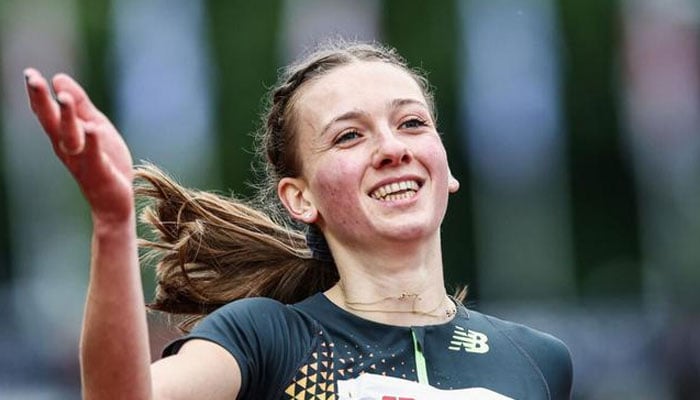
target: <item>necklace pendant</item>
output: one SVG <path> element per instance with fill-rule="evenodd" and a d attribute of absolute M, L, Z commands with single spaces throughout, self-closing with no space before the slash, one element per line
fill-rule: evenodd
<path fill-rule="evenodd" d="M 401 301 L 405 300 L 408 298 L 416 298 L 420 300 L 420 298 L 418 294 L 417 293 L 407 292 L 402 292 L 400 296 L 397 299 Z"/>

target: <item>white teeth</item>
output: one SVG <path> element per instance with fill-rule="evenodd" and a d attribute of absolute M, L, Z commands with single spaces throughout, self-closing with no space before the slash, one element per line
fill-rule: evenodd
<path fill-rule="evenodd" d="M 412 180 L 406 181 L 396 182 L 382 186 L 371 193 L 371 197 L 378 200 L 385 201 L 392 201 L 409 198 L 415 195 L 419 188 L 418 182 Z"/>

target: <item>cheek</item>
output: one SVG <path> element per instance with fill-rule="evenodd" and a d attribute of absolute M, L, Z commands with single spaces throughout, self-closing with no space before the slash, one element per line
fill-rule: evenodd
<path fill-rule="evenodd" d="M 444 184 L 446 188 L 447 186 L 449 175 L 449 169 L 446 152 L 442 141 L 438 139 L 424 142 L 418 148 L 421 153 L 420 158 L 429 164 L 429 168 L 433 173 L 433 178 L 437 184 L 441 185 Z"/>
<path fill-rule="evenodd" d="M 348 162 L 339 161 L 326 163 L 323 168 L 318 169 L 314 175 L 314 179 L 312 187 L 316 205 L 324 220 L 329 222 L 330 218 L 337 223 L 349 225 L 354 225 L 358 222 L 356 218 L 358 214 L 359 205 L 358 196 L 359 186 L 361 179 L 361 172 L 358 168 L 356 163 Z"/>

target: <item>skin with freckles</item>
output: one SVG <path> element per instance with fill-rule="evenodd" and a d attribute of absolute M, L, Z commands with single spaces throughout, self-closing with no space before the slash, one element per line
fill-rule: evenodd
<path fill-rule="evenodd" d="M 274 189 L 292 218 L 314 227 L 307 233 L 281 222 L 265 208 L 235 199 L 184 188 L 154 167 L 134 170 L 128 147 L 108 118 L 94 106 L 80 84 L 63 73 L 48 79 L 31 67 L 24 71 L 29 103 L 59 159 L 76 180 L 90 206 L 93 223 L 91 260 L 80 346 L 82 399 L 169 399 L 297 398 L 312 393 L 340 397 L 340 382 L 356 374 L 377 373 L 371 352 L 356 365 L 351 352 L 340 354 L 341 346 L 365 350 L 393 348 L 392 355 L 407 355 L 393 361 L 404 379 L 416 371 L 417 381 L 428 384 L 428 374 L 452 387 L 446 368 L 459 375 L 473 367 L 486 371 L 482 383 L 496 384 L 476 354 L 450 352 L 444 360 L 433 351 L 445 352 L 448 341 L 423 346 L 420 332 L 438 331 L 454 345 L 460 332 L 477 342 L 480 355 L 487 351 L 487 336 L 479 326 L 470 333 L 460 326 L 470 314 L 458 313 L 459 303 L 447 295 L 443 275 L 440 230 L 450 195 L 460 187 L 450 172 L 444 147 L 436 128 L 430 85 L 422 74 L 413 72 L 395 50 L 374 44 L 338 42 L 323 47 L 285 68 L 270 96 L 258 149 L 266 162 L 260 196 L 268 200 Z M 156 251 L 158 287 L 152 309 L 185 316 L 186 328 L 203 318 L 200 330 L 169 347 L 164 358 L 152 363 L 136 231 L 135 194 L 154 202 L 142 215 L 159 238 L 144 245 Z M 496 351 L 507 365 L 526 353 L 512 340 L 514 354 Z M 528 387 L 540 384 L 547 370 L 536 368 Z M 570 360 L 560 345 L 558 365 L 570 368 Z M 327 300 L 351 314 L 329 312 Z M 390 326 L 378 330 L 355 317 Z M 415 370 L 410 361 L 411 354 L 426 350 L 425 357 L 415 357 Z M 522 364 L 533 367 L 540 356 L 525 359 Z M 325 237 L 332 254 L 320 245 Z M 132 187 L 135 176 L 145 184 Z M 315 384 L 306 388 L 300 377 Z M 335 361 L 345 366 L 335 372 Z M 437 366 L 429 370 L 425 359 Z M 306 297 L 310 303 L 296 303 Z"/>
<path fill-rule="evenodd" d="M 433 309 L 445 299 L 440 238 L 440 225 L 444 217 L 450 193 L 458 189 L 459 183 L 451 176 L 444 147 L 435 126 L 433 115 L 418 84 L 406 71 L 388 63 L 361 61 L 336 68 L 303 87 L 296 106 L 296 138 L 302 166 L 301 176 L 281 179 L 278 190 L 281 199 L 293 217 L 306 223 L 315 223 L 322 231 L 332 252 L 340 277 L 340 282 L 325 293 L 337 305 L 366 318 L 383 323 L 407 326 L 434 323 L 434 317 L 393 313 Z M 363 312 L 352 306 L 356 302 L 378 304 L 379 309 L 394 311 L 385 313 Z M 418 303 L 397 301 L 402 291 L 422 293 Z"/>
<path fill-rule="evenodd" d="M 300 176 L 283 178 L 277 187 L 280 198 L 294 219 L 319 226 L 330 245 L 340 281 L 325 293 L 333 303 L 367 319 L 399 326 L 429 325 L 454 317 L 445 311 L 455 307 L 445 294 L 439 231 L 450 192 L 456 191 L 459 183 L 450 176 L 446 155 L 427 102 L 416 80 L 405 70 L 384 62 L 357 61 L 330 69 L 300 86 L 293 109 L 296 123 L 292 129 L 302 169 Z M 235 358 L 222 347 L 210 341 L 194 339 L 185 343 L 177 354 L 149 365 L 151 359 L 138 257 L 132 181 L 134 177 L 130 152 L 114 126 L 90 101 L 83 89 L 67 75 L 59 74 L 49 81 L 33 68 L 24 71 L 30 104 L 59 158 L 75 178 L 90 205 L 93 219 L 93 243 L 90 277 L 81 342 L 81 366 L 84 399 L 114 398 L 144 399 L 235 398 L 241 386 L 242 373 Z M 409 293 L 411 301 L 404 301 L 403 293 Z M 361 305 L 369 304 L 378 310 L 369 310 Z M 57 98 L 51 95 L 52 85 Z"/>
<path fill-rule="evenodd" d="M 315 215 L 305 221 L 317 223 L 328 240 L 341 246 L 364 247 L 368 245 L 375 248 L 382 243 L 389 246 L 414 246 L 416 242 L 431 241 L 438 231 L 446 209 L 449 192 L 457 190 L 457 182 L 450 175 L 445 151 L 429 109 L 420 88 L 406 72 L 390 64 L 378 62 L 357 62 L 334 70 L 308 85 L 301 94 L 297 112 L 299 116 L 298 139 L 304 177 L 298 180 L 302 195 Z M 420 187 L 417 192 L 410 190 L 398 198 L 381 200 L 372 197 L 372 192 L 383 185 L 402 181 L 416 181 Z"/>

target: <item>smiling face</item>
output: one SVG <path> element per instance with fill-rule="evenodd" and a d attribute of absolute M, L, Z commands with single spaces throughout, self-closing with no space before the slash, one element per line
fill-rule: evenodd
<path fill-rule="evenodd" d="M 329 241 L 353 246 L 381 241 L 411 241 L 436 236 L 445 213 L 449 191 L 456 191 L 458 184 L 450 175 L 444 148 L 435 126 L 431 111 L 418 84 L 405 70 L 387 63 L 361 61 L 338 67 L 310 82 L 301 90 L 295 103 L 296 139 L 302 170 L 300 177 L 281 179 L 278 190 L 279 194 L 292 216 L 307 223 L 316 223 Z"/>

